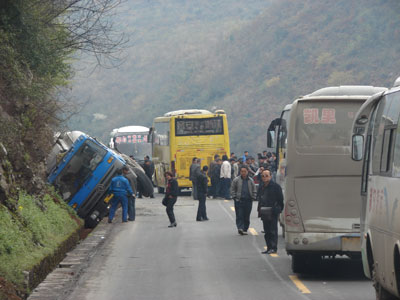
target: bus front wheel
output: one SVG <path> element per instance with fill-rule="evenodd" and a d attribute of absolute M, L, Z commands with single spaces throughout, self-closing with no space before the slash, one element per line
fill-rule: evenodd
<path fill-rule="evenodd" d="M 85 223 L 85 228 L 95 228 L 101 220 L 101 217 L 99 212 L 97 211 L 93 211 L 91 214 L 84 219 Z"/>

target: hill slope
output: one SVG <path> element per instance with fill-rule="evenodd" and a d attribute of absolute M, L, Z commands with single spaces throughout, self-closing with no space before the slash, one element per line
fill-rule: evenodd
<path fill-rule="evenodd" d="M 393 81 L 397 77 L 400 64 L 395 58 L 399 50 L 399 21 L 400 3 L 394 0 L 378 1 L 367 0 L 359 1 L 316 1 L 306 0 L 296 1 L 280 0 L 265 8 L 265 12 L 252 21 L 235 26 L 229 26 L 212 47 L 190 47 L 188 43 L 176 53 L 177 57 L 170 56 L 175 45 L 162 44 L 163 40 L 155 37 L 154 43 L 158 44 L 159 59 L 155 64 L 154 57 L 140 60 L 130 68 L 123 67 L 121 73 L 109 72 L 111 78 L 119 74 L 120 82 L 108 85 L 105 81 L 112 82 L 109 77 L 98 82 L 102 87 L 92 91 L 97 103 L 88 105 L 85 110 L 87 114 L 95 112 L 106 114 L 108 118 L 89 126 L 87 117 L 74 124 L 104 138 L 111 128 L 132 123 L 149 124 L 152 118 L 169 110 L 193 107 L 206 108 L 218 107 L 226 110 L 230 120 L 231 148 L 237 152 L 247 149 L 254 153 L 265 148 L 265 129 L 282 107 L 300 95 L 307 94 L 321 87 L 332 85 L 359 84 L 382 86 L 391 86 Z M 128 79 L 140 77 L 145 79 L 136 83 Z M 198 24 L 192 23 L 194 30 Z M 116 104 L 117 110 L 111 109 Z"/>
<path fill-rule="evenodd" d="M 88 103 L 80 114 L 71 120 L 71 128 L 86 131 L 105 140 L 113 128 L 133 124 L 150 126 L 154 117 L 171 110 L 182 108 L 182 103 L 173 104 L 173 101 L 179 98 L 179 88 L 198 71 L 203 59 L 213 54 L 219 41 L 224 39 L 236 28 L 240 28 L 261 13 L 264 8 L 268 6 L 270 1 L 259 0 L 187 1 L 176 0 L 168 1 L 150 1 L 141 0 L 127 2 L 121 9 L 122 13 L 118 15 L 119 22 L 130 39 L 132 47 L 126 50 L 124 63 L 116 69 L 97 69 L 89 78 L 85 77 L 84 72 L 79 72 L 74 85 L 74 95 L 80 101 Z M 77 64 L 78 69 L 82 66 Z M 108 116 L 105 120 L 103 115 Z"/>

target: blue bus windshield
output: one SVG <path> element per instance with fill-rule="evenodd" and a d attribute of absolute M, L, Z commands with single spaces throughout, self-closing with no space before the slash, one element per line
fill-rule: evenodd
<path fill-rule="evenodd" d="M 78 148 L 76 152 L 57 177 L 54 183 L 65 201 L 69 202 L 80 189 L 85 182 L 101 162 L 107 153 L 107 150 L 98 145 L 94 142 L 88 139 Z"/>

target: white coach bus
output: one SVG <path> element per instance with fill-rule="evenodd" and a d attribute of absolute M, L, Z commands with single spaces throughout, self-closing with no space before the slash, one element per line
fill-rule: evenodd
<path fill-rule="evenodd" d="M 110 134 L 111 138 L 110 140 L 109 147 L 129 156 L 133 156 L 135 160 L 141 163 L 144 161 L 144 156 L 148 155 L 151 159 L 152 154 L 152 150 L 151 143 L 148 141 L 149 127 L 139 126 L 135 126 L 127 126 L 119 128 L 114 129 Z"/>
<path fill-rule="evenodd" d="M 353 125 L 352 156 L 354 160 L 363 162 L 363 169 L 361 185 L 362 212 L 361 216 L 362 252 L 362 257 L 365 275 L 373 280 L 376 291 L 376 299 L 400 299 L 400 293 L 400 189 L 400 127 L 398 127 L 400 110 L 400 78 L 397 79 L 393 88 L 385 92 L 373 96 L 363 105 L 357 114 Z"/>
<path fill-rule="evenodd" d="M 292 103 L 287 137 L 286 162 L 286 176 L 284 193 L 285 203 L 284 215 L 286 250 L 292 257 L 292 270 L 298 274 L 308 270 L 309 265 L 325 256 L 346 255 L 350 257 L 360 257 L 360 215 L 359 186 L 361 174 L 362 164 L 351 159 L 351 130 L 354 117 L 361 106 L 370 96 L 386 89 L 381 87 L 363 86 L 341 86 L 323 88 L 303 97 L 297 99 Z"/>

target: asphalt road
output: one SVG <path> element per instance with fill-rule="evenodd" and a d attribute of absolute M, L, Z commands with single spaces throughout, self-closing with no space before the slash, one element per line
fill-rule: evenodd
<path fill-rule="evenodd" d="M 280 233 L 278 254 L 273 256 L 261 254 L 265 245 L 261 222 L 256 216 L 256 202 L 254 202 L 249 236 L 239 236 L 235 226 L 235 215 L 232 201 L 220 200 L 207 200 L 207 212 L 210 220 L 205 222 L 196 222 L 197 202 L 188 197 L 179 197 L 175 209 L 178 226 L 174 228 L 168 228 L 168 219 L 164 208 L 161 204 L 161 195 L 156 195 L 155 199 L 146 198 L 137 200 L 137 216 L 135 222 L 121 223 L 120 210 L 113 223 L 106 225 L 113 227 L 103 244 L 91 261 L 75 288 L 68 297 L 69 300 L 84 300 L 171 299 L 175 300 L 200 299 L 269 299 L 320 299 L 329 300 L 333 299 L 370 300 L 375 299 L 372 283 L 363 277 L 361 262 L 348 259 L 325 260 L 311 275 L 296 275 L 291 272 L 291 260 L 284 250 L 284 241 Z"/>

